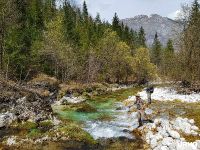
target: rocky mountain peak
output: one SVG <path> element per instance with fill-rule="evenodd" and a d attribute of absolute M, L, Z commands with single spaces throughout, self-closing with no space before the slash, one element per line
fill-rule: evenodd
<path fill-rule="evenodd" d="M 157 32 L 160 40 L 163 45 L 166 45 L 168 39 L 177 39 L 177 35 L 178 35 L 182 32 L 183 28 L 183 24 L 182 23 L 171 19 L 166 17 L 163 17 L 157 14 L 153 14 L 149 16 L 145 15 L 140 15 L 136 16 L 133 18 L 128 18 L 120 20 L 123 22 L 123 23 L 131 28 L 136 31 L 140 31 L 139 30 L 141 26 L 144 28 L 146 34 L 147 44 L 149 46 L 151 46 L 153 42 L 155 33 Z"/>

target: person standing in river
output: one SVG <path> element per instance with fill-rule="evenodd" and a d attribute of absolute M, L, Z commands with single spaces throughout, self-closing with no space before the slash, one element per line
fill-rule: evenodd
<path fill-rule="evenodd" d="M 136 99 L 135 103 L 137 108 L 138 116 L 139 127 L 143 125 L 143 122 L 145 118 L 145 104 L 143 100 L 141 99 L 140 95 L 136 95 Z"/>
<path fill-rule="evenodd" d="M 152 104 L 150 103 L 152 102 L 151 95 L 154 91 L 154 87 L 151 85 L 152 86 L 148 86 L 146 89 L 147 96 L 148 102 L 148 104 Z"/>

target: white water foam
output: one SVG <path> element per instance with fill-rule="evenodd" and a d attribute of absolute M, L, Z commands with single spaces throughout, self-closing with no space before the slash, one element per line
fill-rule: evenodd
<path fill-rule="evenodd" d="M 168 87 L 164 87 L 166 88 L 156 88 L 154 89 L 154 93 L 152 94 L 152 98 L 153 100 L 168 101 L 179 100 L 183 102 L 200 102 L 200 93 L 193 93 L 189 95 L 179 94 L 173 89 Z M 138 93 L 141 97 L 141 98 L 146 100 L 147 99 L 147 95 L 145 90 L 142 90 L 144 91 Z"/>
<path fill-rule="evenodd" d="M 84 130 L 86 131 L 92 135 L 94 139 L 105 138 L 110 138 L 125 137 L 131 139 L 135 138 L 134 137 L 130 132 L 134 130 L 134 129 L 138 127 L 137 114 L 136 112 L 133 113 L 129 113 L 128 110 L 130 110 L 126 107 L 124 107 L 122 103 L 118 103 L 114 104 L 119 108 L 119 107 L 122 109 L 118 110 L 114 110 L 112 111 L 116 112 L 115 118 L 111 121 L 87 121 Z"/>

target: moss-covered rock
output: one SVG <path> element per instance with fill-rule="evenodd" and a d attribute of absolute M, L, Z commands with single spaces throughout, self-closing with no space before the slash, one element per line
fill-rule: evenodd
<path fill-rule="evenodd" d="M 78 125 L 72 123 L 70 124 L 69 124 L 61 128 L 59 128 L 59 131 L 69 137 L 69 139 L 80 141 L 88 142 L 92 144 L 95 144 L 96 142 L 89 133 L 88 133 L 79 127 Z"/>
<path fill-rule="evenodd" d="M 18 128 L 23 129 L 24 129 L 28 130 L 37 128 L 38 125 L 34 122 L 30 122 L 29 121 L 22 123 L 18 124 Z"/>
<path fill-rule="evenodd" d="M 75 110 L 78 112 L 87 112 L 85 113 L 97 112 L 96 108 L 93 107 L 87 103 L 83 103 L 85 104 L 81 104 L 81 106 L 80 106 Z"/>

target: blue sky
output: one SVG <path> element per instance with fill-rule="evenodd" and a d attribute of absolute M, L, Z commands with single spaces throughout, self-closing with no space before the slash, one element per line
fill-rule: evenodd
<path fill-rule="evenodd" d="M 97 12 L 99 12 L 101 16 L 101 18 L 106 20 L 111 21 L 114 14 L 116 11 L 120 19 L 128 18 L 143 14 L 143 15 L 158 14 L 165 17 L 175 18 L 175 17 L 177 13 L 181 8 L 181 4 L 185 4 L 186 3 L 190 4 L 194 1 L 192 0 L 86 0 L 88 6 L 89 12 L 92 16 L 96 16 Z M 84 0 L 73 0 L 81 6 Z"/>

